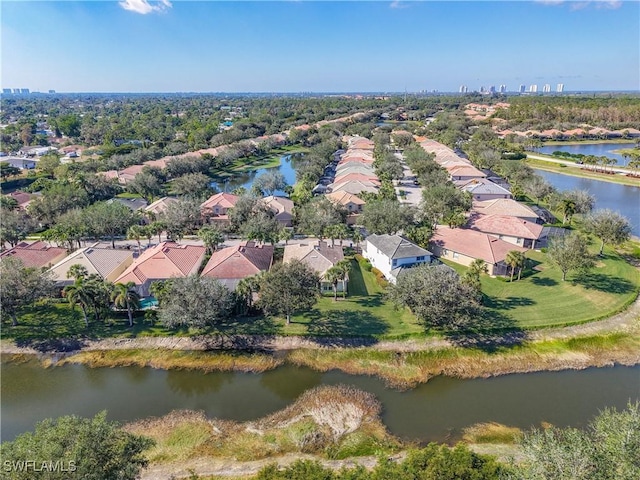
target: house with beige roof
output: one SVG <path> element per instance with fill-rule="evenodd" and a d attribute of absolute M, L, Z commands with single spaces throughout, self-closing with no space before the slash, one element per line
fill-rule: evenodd
<path fill-rule="evenodd" d="M 28 207 L 34 195 L 17 190 L 4 196 L 15 200 L 19 209 L 24 210 Z"/>
<path fill-rule="evenodd" d="M 271 195 L 260 200 L 262 204 L 266 206 L 270 211 L 274 213 L 276 220 L 284 227 L 291 227 L 293 224 L 293 211 L 294 203 L 289 198 Z"/>
<path fill-rule="evenodd" d="M 503 187 L 485 178 L 475 178 L 471 180 L 454 182 L 461 190 L 471 193 L 473 200 L 478 201 L 482 201 L 498 199 L 512 199 L 513 197 L 510 191 Z"/>
<path fill-rule="evenodd" d="M 200 267 L 205 256 L 206 247 L 198 245 L 183 245 L 172 242 L 163 242 L 146 250 L 115 279 L 115 283 L 123 283 L 132 282 L 136 285 L 136 289 L 141 296 L 145 297 L 150 295 L 149 288 L 153 282 L 166 280 L 172 278 L 180 278 L 196 274 Z"/>
<path fill-rule="evenodd" d="M 176 202 L 178 200 L 173 197 L 163 197 L 153 202 L 144 208 L 145 213 L 151 214 L 153 216 L 157 216 L 166 211 L 169 205 Z"/>
<path fill-rule="evenodd" d="M 353 225 L 357 224 L 364 207 L 365 202 L 357 196 L 346 191 L 338 191 L 326 194 L 327 198 L 336 204 L 340 205 L 347 210 L 346 224 Z"/>
<path fill-rule="evenodd" d="M 485 178 L 487 175 L 483 172 L 470 164 L 463 165 L 445 166 L 445 168 L 448 172 L 450 176 L 452 181 L 466 181 L 476 179 Z"/>
<path fill-rule="evenodd" d="M 482 201 L 473 201 L 472 211 L 485 215 L 497 215 L 517 217 L 529 222 L 541 224 L 545 222 L 537 215 L 535 211 L 528 206 L 512 199 L 504 199 L 498 198 L 498 199 Z"/>
<path fill-rule="evenodd" d="M 536 248 L 537 244 L 541 239 L 544 227 L 534 222 L 530 222 L 519 217 L 500 215 L 487 215 L 475 214 L 470 217 L 467 227 L 485 233 L 491 234 L 511 244 L 526 248 Z"/>
<path fill-rule="evenodd" d="M 203 217 L 213 222 L 228 222 L 228 210 L 234 207 L 239 198 L 237 195 L 222 192 L 213 195 L 201 204 L 200 206 Z"/>
<path fill-rule="evenodd" d="M 54 247 L 42 241 L 37 241 L 30 244 L 26 242 L 21 242 L 13 248 L 6 250 L 0 254 L 0 261 L 9 258 L 15 258 L 21 261 L 24 266 L 28 268 L 34 268 L 39 269 L 44 268 L 48 269 L 66 257 L 68 254 L 66 249 L 61 247 Z"/>
<path fill-rule="evenodd" d="M 283 259 L 283 263 L 287 263 L 295 259 L 299 260 L 307 265 L 313 270 L 318 273 L 321 279 L 321 287 L 323 291 L 333 291 L 333 287 L 332 283 L 325 281 L 324 278 L 328 270 L 344 259 L 344 255 L 342 247 L 337 245 L 333 246 L 329 245 L 325 242 L 318 242 L 313 244 L 290 244 L 285 246 Z M 346 281 L 344 286 L 338 283 L 338 291 L 343 291 L 347 286 Z"/>
<path fill-rule="evenodd" d="M 517 246 L 500 239 L 495 236 L 472 229 L 460 228 L 453 229 L 443 226 L 438 226 L 429 244 L 431 250 L 436 257 L 448 260 L 468 267 L 476 259 L 484 260 L 488 268 L 489 275 L 494 276 L 507 275 L 509 270 L 505 262 L 507 254 L 511 251 L 527 252 L 526 248 Z"/>
<path fill-rule="evenodd" d="M 379 185 L 373 182 L 367 181 L 354 180 L 352 181 L 346 181 L 336 182 L 330 185 L 328 189 L 332 192 L 345 192 L 350 193 L 356 195 L 363 193 L 361 192 L 377 193 L 379 189 Z"/>
<path fill-rule="evenodd" d="M 71 266 L 77 264 L 84 266 L 87 270 L 89 274 L 98 274 L 104 279 L 110 282 L 114 282 L 124 270 L 132 264 L 133 260 L 133 253 L 129 250 L 117 249 L 97 247 L 97 244 L 77 250 L 51 267 L 52 277 L 58 286 L 64 286 L 73 283 L 73 279 L 67 278 L 67 274 Z"/>
<path fill-rule="evenodd" d="M 270 245 L 257 245 L 253 242 L 244 242 L 237 246 L 231 246 L 217 251 L 213 254 L 201 273 L 201 276 L 216 278 L 221 282 L 231 291 L 235 290 L 240 280 L 269 270 L 273 261 L 274 246 Z"/>

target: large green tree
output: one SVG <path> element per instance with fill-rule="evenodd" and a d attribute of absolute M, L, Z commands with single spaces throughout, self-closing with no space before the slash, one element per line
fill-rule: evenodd
<path fill-rule="evenodd" d="M 599 255 L 602 255 L 605 244 L 609 244 L 617 246 L 629 239 L 631 234 L 631 227 L 628 219 L 616 212 L 609 209 L 604 209 L 595 211 L 586 217 L 585 222 L 585 227 L 588 232 L 593 234 L 601 240 Z"/>
<path fill-rule="evenodd" d="M 200 328 L 220 326 L 224 320 L 230 316 L 234 305 L 233 295 L 225 286 L 216 279 L 194 275 L 184 278 L 174 278 L 166 285 L 166 289 L 162 294 L 162 298 L 159 319 L 163 324 L 170 328 L 183 326 Z"/>
<path fill-rule="evenodd" d="M 25 267 L 23 263 L 18 259 L 11 257 L 7 257 L 0 262 L 0 302 L 3 318 L 8 317 L 12 319 L 12 326 L 18 325 L 17 315 L 21 309 L 30 305 L 42 298 L 52 295 L 54 285 L 49 273 L 43 272 L 39 269 Z"/>
<path fill-rule="evenodd" d="M 562 280 L 565 281 L 568 272 L 575 271 L 579 272 L 588 270 L 594 265 L 594 261 L 588 250 L 588 242 L 586 238 L 578 233 L 572 233 L 562 236 L 557 236 L 550 239 L 547 253 L 548 259 L 557 266 L 562 271 Z"/>
<path fill-rule="evenodd" d="M 54 420 L 48 419 L 38 423 L 33 432 L 23 433 L 11 442 L 3 442 L 0 446 L 0 456 L 4 462 L 3 478 L 10 480 L 31 480 L 38 478 L 53 480 L 103 480 L 108 479 L 131 480 L 138 478 L 141 471 L 149 463 L 143 453 L 154 445 L 153 440 L 126 432 L 117 423 L 107 421 L 105 411 L 92 418 L 87 419 L 76 416 L 65 416 Z"/>
<path fill-rule="evenodd" d="M 312 270 L 306 265 L 297 259 L 289 263 L 279 264 L 273 267 L 262 279 L 260 286 L 260 296 L 258 304 L 268 315 L 278 315 L 285 316 L 287 324 L 289 324 L 291 315 L 297 312 L 309 310 L 317 302 L 320 292 L 320 279 L 317 273 Z"/>
<path fill-rule="evenodd" d="M 369 233 L 380 234 L 393 234 L 406 229 L 414 223 L 418 212 L 413 207 L 402 204 L 395 200 L 383 199 L 369 201 L 364 205 L 362 216 L 362 223 Z"/>
<path fill-rule="evenodd" d="M 449 267 L 441 265 L 437 266 L 425 264 L 407 270 L 400 274 L 395 285 L 390 284 L 387 293 L 389 299 L 398 307 L 408 307 L 427 329 L 435 327 L 450 330 L 458 330 L 468 328 L 481 313 L 481 308 L 474 288 L 461 280 L 457 273 Z"/>
<path fill-rule="evenodd" d="M 108 237 L 112 243 L 112 248 L 115 248 L 115 236 L 125 236 L 128 228 L 136 223 L 137 217 L 131 209 L 119 202 L 115 201 L 109 202 L 99 202 L 95 203 L 86 209 L 86 217 L 90 224 L 91 231 L 98 237 Z"/>

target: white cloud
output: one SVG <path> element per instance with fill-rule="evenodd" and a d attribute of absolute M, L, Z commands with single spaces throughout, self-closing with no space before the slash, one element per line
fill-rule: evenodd
<path fill-rule="evenodd" d="M 622 0 L 588 0 L 584 1 L 580 0 L 571 0 L 567 1 L 563 0 L 533 0 L 537 3 L 554 6 L 559 5 L 567 4 L 571 10 L 580 10 L 592 6 L 597 9 L 619 9 L 622 5 Z"/>
<path fill-rule="evenodd" d="M 137 13 L 145 15 L 154 12 L 162 12 L 169 8 L 173 7 L 169 0 L 160 0 L 156 2 L 151 3 L 147 0 L 124 0 L 119 2 L 119 4 L 123 9 Z"/>

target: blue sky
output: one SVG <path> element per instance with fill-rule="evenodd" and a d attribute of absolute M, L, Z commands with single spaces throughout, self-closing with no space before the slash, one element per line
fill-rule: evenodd
<path fill-rule="evenodd" d="M 1 24 L 1 84 L 3 88 L 29 88 L 33 91 L 84 92 L 182 92 L 419 91 L 423 90 L 454 91 L 463 83 L 471 90 L 503 84 L 513 91 L 519 85 L 564 83 L 566 90 L 640 90 L 640 3 L 636 1 L 537 1 L 533 2 L 391 1 L 282 1 L 278 2 L 147 0 L 100 1 L 0 1 Z"/>

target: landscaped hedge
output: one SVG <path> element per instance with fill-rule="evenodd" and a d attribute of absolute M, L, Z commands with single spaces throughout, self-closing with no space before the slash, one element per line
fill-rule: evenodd
<path fill-rule="evenodd" d="M 372 271 L 372 265 L 369 260 L 365 258 L 360 254 L 356 254 L 354 257 L 362 269 L 366 270 L 367 271 Z"/>

